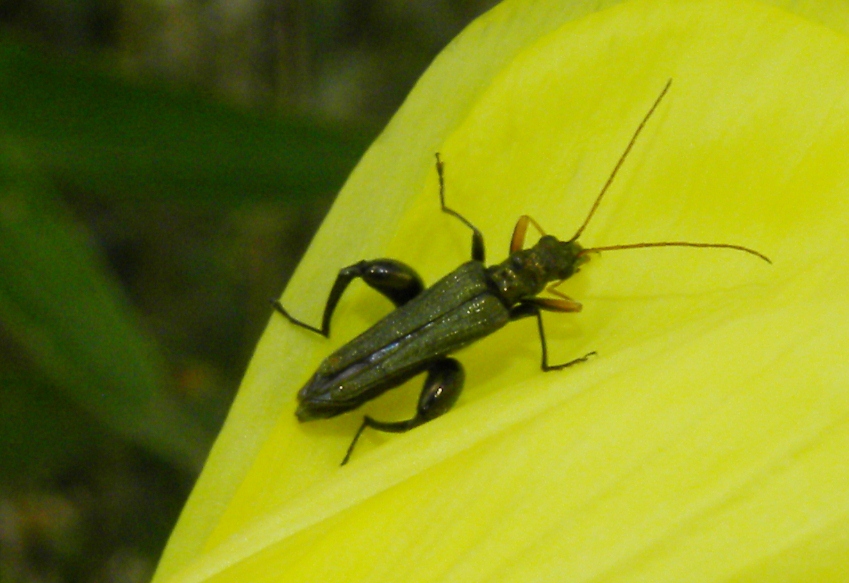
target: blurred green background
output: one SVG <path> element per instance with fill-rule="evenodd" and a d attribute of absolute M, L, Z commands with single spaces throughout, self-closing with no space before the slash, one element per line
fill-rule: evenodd
<path fill-rule="evenodd" d="M 496 3 L 489 0 L 0 0 L 0 582 L 147 582 L 234 395 L 255 344 L 271 314 L 268 298 L 277 297 L 348 173 L 434 56 L 472 19 Z"/>

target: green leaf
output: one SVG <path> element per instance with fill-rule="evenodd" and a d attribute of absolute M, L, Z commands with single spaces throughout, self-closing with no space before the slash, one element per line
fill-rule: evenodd
<path fill-rule="evenodd" d="M 198 423 L 181 410 L 179 403 L 163 389 L 164 372 L 153 346 L 139 331 L 128 308 L 115 284 L 104 275 L 103 267 L 91 250 L 86 238 L 47 181 L 33 168 L 22 149 L 8 135 L 0 140 L 0 274 L 0 318 L 3 333 L 18 357 L 36 377 L 34 384 L 46 384 L 64 392 L 67 398 L 111 429 L 183 468 L 195 469 L 206 451 L 210 436 Z M 4 394 L 14 389 L 7 386 L 0 389 Z"/>
<path fill-rule="evenodd" d="M 253 199 L 298 199 L 317 193 L 336 192 L 373 136 L 369 132 L 352 128 L 329 128 L 306 119 L 275 119 L 217 104 L 186 92 L 179 93 L 152 86 L 138 86 L 90 67 L 44 58 L 25 48 L 0 39 L 0 118 L 5 124 L 4 129 L 31 152 L 38 152 L 38 165 L 76 190 L 146 200 L 151 197 L 204 203 L 222 202 L 237 203 Z"/>
<path fill-rule="evenodd" d="M 0 482 L 12 484 L 28 480 L 49 478 L 69 467 L 97 442 L 105 438 L 101 425 L 92 422 L 92 418 L 83 412 L 64 395 L 50 387 L 37 382 L 20 371 L 3 369 L 0 378 L 0 390 L 3 405 L 0 409 Z"/>

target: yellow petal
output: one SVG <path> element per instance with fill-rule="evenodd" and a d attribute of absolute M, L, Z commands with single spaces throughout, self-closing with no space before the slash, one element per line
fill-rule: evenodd
<path fill-rule="evenodd" d="M 585 247 L 659 240 L 746 244 L 772 257 L 773 267 L 740 252 L 696 249 L 649 249 L 601 253 L 560 289 L 585 305 L 583 313 L 546 315 L 550 357 L 561 362 L 595 349 L 599 357 L 561 372 L 540 373 L 538 336 L 533 320 L 519 321 L 460 353 L 467 372 L 466 390 L 452 412 L 403 436 L 366 432 L 348 467 L 337 466 L 361 418 L 360 413 L 301 425 L 294 418 L 295 394 L 323 357 L 391 309 L 366 286 L 353 286 L 337 308 L 331 342 L 272 317 L 231 413 L 160 565 L 156 582 L 245 581 L 729 581 L 844 581 L 849 579 L 849 366 L 849 322 L 847 250 L 849 243 L 849 74 L 848 9 L 840 2 L 801 5 L 797 14 L 754 2 L 615 1 L 597 12 L 549 1 L 508 1 L 474 23 L 439 57 L 351 176 L 282 300 L 295 315 L 317 323 L 336 270 L 363 258 L 390 256 L 410 263 L 431 283 L 469 257 L 469 229 L 439 210 L 433 152 L 445 159 L 448 203 L 484 231 L 490 262 L 504 259 L 515 218 L 530 213 L 551 233 L 568 239 L 582 221 L 638 124 L 669 77 L 674 82 L 581 239 Z M 381 419 L 410 416 L 421 380 L 417 380 L 363 408 Z"/>

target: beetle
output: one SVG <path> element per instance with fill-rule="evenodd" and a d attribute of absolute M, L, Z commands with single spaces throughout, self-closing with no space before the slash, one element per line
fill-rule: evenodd
<path fill-rule="evenodd" d="M 532 218 L 524 214 L 515 224 L 507 260 L 487 268 L 483 235 L 468 219 L 445 205 L 444 161 L 436 154 L 441 211 L 458 219 L 472 231 L 472 258 L 428 288 L 412 267 L 394 259 L 362 261 L 341 269 L 327 299 L 320 329 L 293 317 L 277 299 L 273 304 L 277 312 L 296 325 L 329 338 L 331 318 L 338 302 L 348 285 L 357 277 L 389 299 L 397 309 L 326 358 L 299 392 L 296 416 L 301 422 L 333 417 L 352 410 L 421 373 L 428 372 L 413 418 L 387 423 L 365 416 L 341 463 L 346 465 L 362 432 L 368 427 L 385 432 L 406 432 L 447 412 L 456 403 L 464 383 L 463 365 L 449 355 L 516 320 L 535 316 L 541 343 L 541 367 L 544 372 L 563 369 L 587 360 L 594 352 L 560 364 L 549 364 L 542 312 L 580 312 L 583 306 L 555 288 L 579 271 L 580 266 L 589 260 L 589 254 L 612 250 L 670 246 L 730 249 L 747 253 L 771 263 L 765 255 L 747 247 L 732 244 L 667 241 L 584 248 L 577 241 L 586 228 L 633 145 L 672 84 L 670 79 L 638 126 L 579 229 L 567 242 L 546 234 Z M 524 249 L 525 234 L 531 224 L 542 234 L 535 246 Z M 557 297 L 537 297 L 545 290 Z"/>

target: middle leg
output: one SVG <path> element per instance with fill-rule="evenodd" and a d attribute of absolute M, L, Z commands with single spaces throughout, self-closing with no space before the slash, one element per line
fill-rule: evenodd
<path fill-rule="evenodd" d="M 560 370 L 585 361 L 591 356 L 596 355 L 595 351 L 590 352 L 581 357 L 556 365 L 549 365 L 548 360 L 548 353 L 541 311 L 545 310 L 562 312 L 576 312 L 581 310 L 581 304 L 564 296 L 562 300 L 539 298 L 531 298 L 523 300 L 511 310 L 510 317 L 512 321 L 526 317 L 536 316 L 541 343 L 542 355 L 541 369 L 545 372 L 556 370 Z"/>

